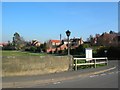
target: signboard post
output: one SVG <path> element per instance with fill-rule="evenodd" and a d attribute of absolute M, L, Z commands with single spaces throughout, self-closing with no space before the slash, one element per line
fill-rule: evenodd
<path fill-rule="evenodd" d="M 92 52 L 92 48 L 86 48 L 86 59 L 87 57 L 86 61 L 88 61 L 93 60 L 90 58 L 93 58 Z"/>

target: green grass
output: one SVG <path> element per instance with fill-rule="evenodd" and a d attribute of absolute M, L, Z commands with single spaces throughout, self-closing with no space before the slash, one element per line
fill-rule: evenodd
<path fill-rule="evenodd" d="M 2 52 L 2 56 L 44 56 L 48 54 L 43 53 L 33 53 L 27 52 L 15 51 L 4 50 L 2 51 L 0 51 L 1 52 Z"/>
<path fill-rule="evenodd" d="M 84 65 L 76 67 L 79 69 L 77 70 L 81 69 L 94 68 L 94 65 Z M 97 64 L 96 67 L 97 68 L 102 67 L 107 65 L 105 64 Z"/>
<path fill-rule="evenodd" d="M 77 63 L 85 63 L 87 61 L 85 60 L 78 60 Z"/>
<path fill-rule="evenodd" d="M 77 66 L 78 71 L 80 69 L 81 69 L 94 68 L 94 65 L 80 65 L 82 66 Z M 87 63 L 87 61 L 85 60 L 79 60 L 78 59 L 77 64 L 83 63 Z M 106 66 L 106 64 L 98 64 L 97 63 L 96 68 L 104 66 Z M 75 64 L 75 61 L 74 62 Z M 74 68 L 75 68 L 75 67 L 74 66 Z"/>
<path fill-rule="evenodd" d="M 97 68 L 102 66 L 106 66 L 106 64 L 97 64 L 96 66 Z"/>

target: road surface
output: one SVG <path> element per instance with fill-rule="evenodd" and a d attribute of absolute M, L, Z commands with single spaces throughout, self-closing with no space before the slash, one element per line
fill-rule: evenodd
<path fill-rule="evenodd" d="M 31 87 L 32 88 L 118 88 L 118 75 L 119 71 L 115 70 L 114 70 L 104 73 L 93 75 L 86 76 L 84 77 L 85 76 L 78 77 L 74 79 L 62 81 L 59 81 L 48 84 L 40 85 L 39 84 Z"/>

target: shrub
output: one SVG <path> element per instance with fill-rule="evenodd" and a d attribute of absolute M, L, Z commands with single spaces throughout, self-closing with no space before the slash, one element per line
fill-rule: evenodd
<path fill-rule="evenodd" d="M 120 47 L 115 47 L 112 46 L 108 47 L 102 47 L 97 50 L 97 52 L 96 56 L 102 57 L 106 57 L 107 55 L 108 59 L 112 59 L 112 60 L 116 59 L 120 59 L 119 52 L 120 54 Z M 107 50 L 107 52 L 105 54 L 105 50 Z"/>
<path fill-rule="evenodd" d="M 2 50 L 15 50 L 15 47 L 11 45 L 6 45 L 8 46 L 4 46 L 3 45 Z"/>

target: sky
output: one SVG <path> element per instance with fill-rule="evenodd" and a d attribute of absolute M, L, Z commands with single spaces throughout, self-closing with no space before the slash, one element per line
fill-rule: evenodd
<path fill-rule="evenodd" d="M 60 34 L 62 35 L 62 39 L 66 38 L 66 36 L 65 32 L 68 30 L 72 31 L 71 32 L 70 38 L 76 37 L 80 38 L 81 37 L 84 39 L 82 40 L 86 40 L 90 35 L 101 34 L 104 32 L 108 32 L 111 30 L 117 32 L 118 32 L 118 3 L 116 2 L 3 2 L 2 5 L 2 42 L 7 42 L 8 40 L 12 41 L 13 34 L 16 32 L 18 32 L 22 38 L 23 37 L 26 41 L 30 41 L 35 39 L 41 42 L 43 42 L 52 39 L 60 39 Z"/>

